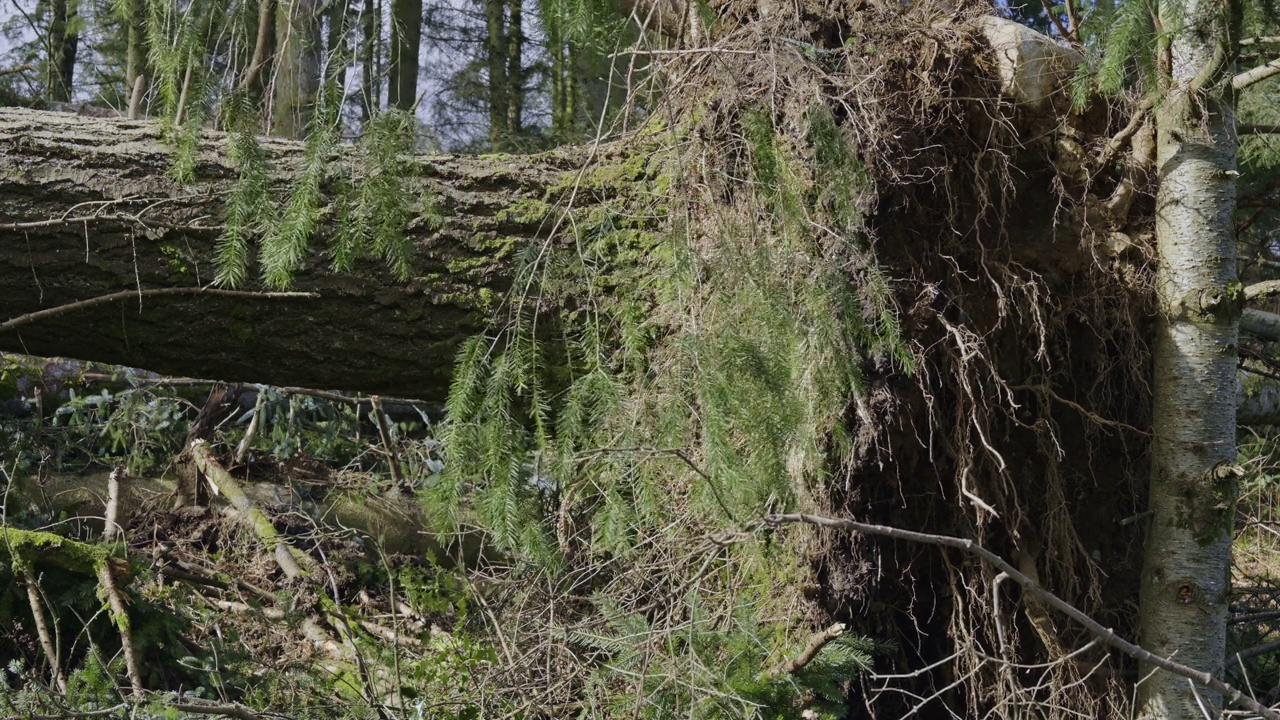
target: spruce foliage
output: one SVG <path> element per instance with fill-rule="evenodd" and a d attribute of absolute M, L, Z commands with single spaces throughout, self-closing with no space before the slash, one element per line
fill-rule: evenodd
<path fill-rule="evenodd" d="M 814 107 L 801 146 L 790 145 L 763 107 L 741 116 L 739 154 L 750 181 L 735 188 L 734 210 L 702 227 L 671 218 L 656 234 L 629 221 L 699 197 L 648 199 L 651 205 L 570 211 L 562 226 L 574 229 L 572 248 L 548 245 L 528 254 L 505 331 L 470 342 L 462 350 L 447 408 L 446 471 L 430 492 L 434 516 L 483 529 L 497 546 L 533 572 L 570 572 L 584 561 L 620 586 L 598 590 L 592 624 L 604 622 L 611 632 L 570 637 L 599 656 L 596 680 L 623 706 L 642 696 L 645 717 L 783 717 L 802 698 L 842 698 L 838 683 L 866 664 L 867 644 L 854 638 L 835 643 L 806 674 L 761 681 L 761 665 L 793 652 L 802 629 L 789 621 L 759 621 L 765 609 L 789 595 L 776 587 L 780 577 L 802 578 L 806 572 L 795 548 L 779 551 L 749 528 L 762 514 L 810 507 L 829 478 L 830 457 L 846 448 L 850 399 L 861 396 L 863 363 L 890 363 L 909 373 L 916 362 L 898 331 L 894 308 L 870 251 L 861 207 L 875 195 L 867 175 L 825 106 Z M 659 613 L 634 609 L 635 598 L 617 595 L 634 566 L 650 567 L 649 586 L 686 588 Z M 747 537 L 701 564 L 654 559 L 658 549 L 697 546 L 708 533 L 746 531 Z M 671 155 L 662 154 L 651 167 L 670 168 Z M 562 308 L 549 317 L 530 308 Z M 683 617 L 678 633 L 668 623 Z"/>

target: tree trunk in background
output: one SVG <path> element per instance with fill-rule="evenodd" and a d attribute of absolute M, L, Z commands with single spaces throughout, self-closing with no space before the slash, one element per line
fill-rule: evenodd
<path fill-rule="evenodd" d="M 422 0 L 392 0 L 392 23 L 390 57 L 390 79 L 388 91 L 388 105 L 406 111 L 412 110 L 416 101 L 419 73 L 419 56 L 422 28 Z"/>
<path fill-rule="evenodd" d="M 328 7 L 328 34 L 325 45 L 325 63 L 329 82 L 337 83 L 340 88 L 346 88 L 349 67 L 353 58 L 351 47 L 350 0 L 337 0 Z"/>
<path fill-rule="evenodd" d="M 509 0 L 508 48 L 507 67 L 508 95 L 507 93 L 508 110 L 506 131 L 509 139 L 509 143 L 513 143 L 521 131 L 524 96 L 524 74 L 522 52 L 524 40 L 523 27 L 523 0 Z"/>
<path fill-rule="evenodd" d="M 507 61 L 507 42 L 505 28 L 505 0 L 485 0 L 486 14 L 488 65 L 489 118 L 490 122 L 489 135 L 491 150 L 498 151 L 504 148 L 509 134 L 507 124 L 509 118 L 508 87 L 506 79 Z"/>
<path fill-rule="evenodd" d="M 272 110 L 272 134 L 293 139 L 302 137 L 310 120 L 315 97 L 320 83 L 321 61 L 320 23 L 317 12 L 318 0 L 281 0 L 278 5 L 276 28 L 277 36 L 277 47 Z"/>
<path fill-rule="evenodd" d="M 139 76 L 145 76 L 147 72 L 147 57 L 148 53 L 146 29 L 146 0 L 127 0 L 128 16 L 126 20 L 127 46 L 124 97 L 131 97 L 135 90 L 135 84 Z M 144 80 L 140 92 L 146 93 L 146 80 Z"/>
<path fill-rule="evenodd" d="M 1141 584 L 1141 645 L 1154 653 L 1219 676 L 1223 669 L 1235 494 L 1237 341 L 1240 317 L 1233 218 L 1236 203 L 1234 110 L 1230 87 L 1221 90 L 1220 75 L 1229 68 L 1214 69 L 1215 55 L 1234 39 L 1233 23 L 1219 2 L 1164 0 L 1159 7 L 1166 26 L 1208 29 L 1173 33 L 1169 92 L 1156 112 L 1158 189 L 1156 223 L 1158 250 L 1157 300 L 1159 309 L 1153 353 L 1153 438 L 1146 559 Z M 1144 720 L 1204 720 L 1196 692 L 1215 718 L 1222 699 L 1166 672 L 1157 671 L 1137 688 L 1138 716 Z M 1197 81 L 1209 90 L 1195 90 Z"/>
<path fill-rule="evenodd" d="M 190 296 L 135 299 L 75 311 L 0 332 L 0 350 L 47 356 L 63 355 L 181 375 L 225 380 L 363 391 L 436 400 L 444 399 L 458 345 L 483 330 L 508 286 L 513 252 L 551 231 L 550 208 L 563 206 L 589 150 L 571 147 L 530 157 L 421 156 L 411 159 L 406 197 L 431 197 L 444 217 L 440 224 L 416 219 L 405 230 L 417 247 L 408 282 L 398 281 L 382 262 L 366 261 L 349 273 L 333 274 L 321 250 L 329 241 L 322 230 L 296 279 L 297 289 L 321 292 L 321 299 L 277 300 Z M 216 223 L 223 213 L 221 204 L 237 174 L 227 158 L 225 134 L 208 132 L 198 151 L 198 181 L 184 188 L 170 180 L 171 155 L 153 124 L 0 107 L 0 323 L 24 314 L 135 287 L 156 288 L 209 284 L 215 272 L 209 261 L 219 232 L 189 227 Z M 301 165 L 302 147 L 298 142 L 264 139 L 261 144 L 276 175 L 269 196 L 283 203 L 290 179 Z M 622 198 L 639 179 L 632 173 L 617 176 L 618 187 L 597 186 L 592 197 Z M 603 166 L 623 162 L 633 149 L 605 144 L 594 155 Z M 146 226 L 119 217 L 148 207 Z M 65 220 L 68 207 L 73 218 L 101 211 L 102 220 Z M 588 213 L 586 196 L 575 201 Z"/>
<path fill-rule="evenodd" d="M 48 99 L 54 102 L 67 102 L 71 100 L 74 73 L 79 37 L 75 27 L 77 16 L 74 0 L 52 0 L 50 7 L 50 22 L 48 30 Z"/>
<path fill-rule="evenodd" d="M 366 122 L 379 109 L 380 103 L 377 65 L 375 59 L 375 49 L 379 41 L 378 31 L 379 23 L 373 0 L 364 0 L 360 17 L 361 36 L 360 57 L 362 68 L 361 95 L 361 119 Z"/>
<path fill-rule="evenodd" d="M 567 72 L 566 49 L 563 34 L 563 13 L 557 4 L 544 4 L 543 20 L 546 36 L 546 44 L 550 67 L 551 87 L 550 91 L 551 113 L 551 128 L 553 137 L 561 138 L 566 136 L 571 122 L 571 115 L 567 110 L 567 84 L 569 80 Z"/>

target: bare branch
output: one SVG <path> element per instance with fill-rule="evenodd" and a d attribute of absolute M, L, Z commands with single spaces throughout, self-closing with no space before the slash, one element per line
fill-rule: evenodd
<path fill-rule="evenodd" d="M 15 579 L 25 585 L 39 643 L 51 667 L 51 673 L 58 692 L 65 695 L 67 691 L 67 678 L 61 666 L 60 660 L 50 627 L 44 612 L 39 590 L 33 578 L 26 572 L 18 572 Z"/>
<path fill-rule="evenodd" d="M 1268 342 L 1280 342 L 1280 315 L 1251 308 L 1245 308 L 1242 312 L 1240 323 L 1240 331 Z"/>
<path fill-rule="evenodd" d="M 1280 296 L 1280 280 L 1272 280 L 1252 284 L 1244 288 L 1245 301 L 1256 301 Z"/>
<path fill-rule="evenodd" d="M 1096 160 L 1096 166 L 1101 167 L 1108 165 L 1125 145 L 1144 125 L 1147 113 L 1154 107 L 1155 101 L 1154 96 L 1148 96 L 1139 105 L 1132 115 L 1128 124 L 1109 140 Z"/>
<path fill-rule="evenodd" d="M 224 495 L 239 512 L 267 549 L 272 551 L 274 559 L 288 578 L 292 579 L 309 576 L 314 565 L 310 557 L 290 545 L 265 514 L 246 494 L 241 484 L 227 472 L 215 458 L 204 440 L 197 439 L 192 441 L 188 447 L 197 466 L 213 488 L 215 493 Z"/>
<path fill-rule="evenodd" d="M 1071 618 L 1106 644 L 1138 660 L 1160 668 L 1219 693 L 1229 702 L 1236 703 L 1268 720 L 1280 720 L 1280 711 L 1269 708 L 1208 672 L 1203 672 L 1153 653 L 1118 636 L 1113 629 L 1105 627 L 1091 617 L 1040 585 L 999 556 L 969 539 L 911 531 L 893 527 L 863 523 L 845 519 L 836 519 L 800 513 L 768 515 L 763 521 L 770 526 L 805 523 L 850 532 L 888 537 L 895 539 L 953 548 L 975 555 L 1006 574 L 1027 592 L 1035 595 L 1055 609 Z"/>
<path fill-rule="evenodd" d="M 144 699 L 145 691 L 141 678 L 140 666 L 137 649 L 132 635 L 131 624 L 123 597 L 115 578 L 114 571 L 110 563 L 104 562 L 98 566 L 98 579 L 103 592 L 107 599 L 113 621 L 117 628 L 121 641 L 121 650 L 124 657 L 127 675 L 130 681 L 133 699 L 138 702 Z"/>
<path fill-rule="evenodd" d="M 843 635 L 846 629 L 845 623 L 836 623 L 812 635 L 803 650 L 795 657 L 765 672 L 762 678 L 771 679 L 786 674 L 791 674 L 805 667 L 812 662 L 826 645 Z"/>
<path fill-rule="evenodd" d="M 163 288 L 140 290 L 127 290 L 100 296 L 34 312 L 18 316 L 0 324 L 0 332 L 8 331 L 35 321 L 70 312 L 116 301 L 134 298 L 180 295 L 212 295 L 232 297 L 260 299 L 269 298 L 318 298 L 320 294 L 312 292 L 271 292 L 241 291 L 198 286 L 194 287 Z"/>
<path fill-rule="evenodd" d="M 1280 59 L 1276 59 L 1233 76 L 1231 83 L 1234 90 L 1241 91 L 1264 80 L 1280 74 Z"/>

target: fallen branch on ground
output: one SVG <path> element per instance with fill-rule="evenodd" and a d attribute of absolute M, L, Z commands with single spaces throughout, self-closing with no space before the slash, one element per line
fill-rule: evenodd
<path fill-rule="evenodd" d="M 314 564 L 309 556 L 290 545 L 262 510 L 255 505 L 245 492 L 241 484 L 227 472 L 213 456 L 206 441 L 196 438 L 189 446 L 192 458 L 216 494 L 224 494 L 228 500 L 248 521 L 253 531 L 272 553 L 278 565 L 288 578 L 293 579 L 308 576 Z"/>

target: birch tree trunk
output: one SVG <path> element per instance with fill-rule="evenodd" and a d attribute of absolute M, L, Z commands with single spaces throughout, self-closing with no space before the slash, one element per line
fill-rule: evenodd
<path fill-rule="evenodd" d="M 1153 351 L 1153 438 L 1149 506 L 1151 515 L 1141 587 L 1141 643 L 1147 650 L 1216 675 L 1223 670 L 1235 490 L 1236 428 L 1235 390 L 1240 309 L 1233 227 L 1236 155 L 1233 98 L 1229 83 L 1221 82 L 1238 22 L 1238 5 L 1196 1 L 1162 0 L 1159 11 L 1166 28 L 1185 27 L 1191 29 L 1173 33 L 1164 62 L 1169 86 L 1157 113 L 1157 170 L 1158 316 Z M 1202 701 L 1215 718 L 1222 698 L 1192 688 L 1184 678 L 1144 667 L 1137 693 L 1138 717 L 1147 720 L 1203 720 Z"/>

